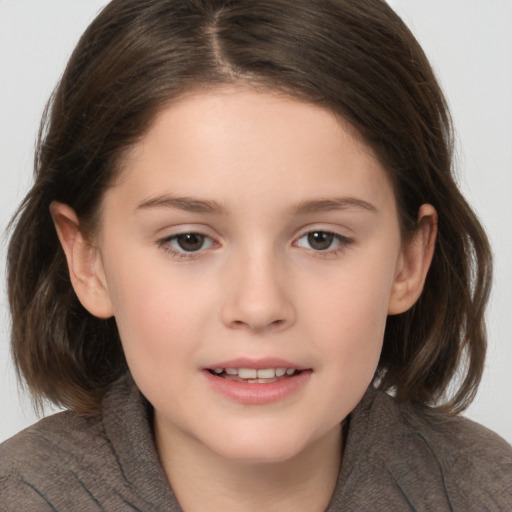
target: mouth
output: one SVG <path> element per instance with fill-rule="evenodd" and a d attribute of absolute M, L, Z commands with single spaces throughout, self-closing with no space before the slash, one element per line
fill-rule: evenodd
<path fill-rule="evenodd" d="M 203 373 L 212 390 L 230 400 L 245 405 L 264 405 L 279 402 L 295 395 L 307 386 L 313 372 L 311 368 L 303 367 L 282 359 L 275 358 L 255 359 L 239 358 L 228 361 L 218 362 L 211 366 L 203 368 Z"/>
<path fill-rule="evenodd" d="M 263 368 L 259 369 L 251 368 L 222 368 L 206 369 L 210 374 L 216 377 L 232 381 L 251 384 L 268 384 L 282 381 L 301 374 L 303 370 L 295 368 L 277 367 L 279 368 Z"/>

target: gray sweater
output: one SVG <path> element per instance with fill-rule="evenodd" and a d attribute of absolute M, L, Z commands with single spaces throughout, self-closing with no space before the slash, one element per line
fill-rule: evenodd
<path fill-rule="evenodd" d="M 370 389 L 349 418 L 348 433 L 342 466 L 336 488 L 327 511 L 459 511 L 463 512 L 512 511 L 512 448 L 501 438 L 483 427 L 463 418 L 437 414 L 427 414 L 416 408 L 398 404 L 385 393 Z M 0 510 L 14 512 L 72 511 L 77 512 L 108 511 L 117 512 L 140 511 L 170 512 L 181 510 L 162 469 L 154 445 L 150 423 L 150 409 L 135 387 L 126 382 L 120 382 L 108 394 L 98 415 L 83 417 L 70 412 L 60 413 L 42 420 L 1 445 Z"/>

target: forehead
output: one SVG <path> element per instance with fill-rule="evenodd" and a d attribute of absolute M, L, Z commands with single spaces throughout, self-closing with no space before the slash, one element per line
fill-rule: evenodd
<path fill-rule="evenodd" d="M 158 113 L 149 130 L 131 150 L 124 160 L 118 185 L 131 185 L 132 191 L 138 198 L 154 196 L 159 191 L 182 195 L 214 196 L 221 201 L 237 200 L 242 204 L 250 204 L 250 200 L 277 194 L 284 201 L 301 202 L 311 195 L 328 197 L 336 193 L 363 193 L 374 201 L 389 200 L 390 185 L 387 175 L 370 149 L 349 124 L 326 108 L 273 92 L 257 90 L 244 87 L 227 86 L 222 88 L 190 93 L 169 104 Z"/>

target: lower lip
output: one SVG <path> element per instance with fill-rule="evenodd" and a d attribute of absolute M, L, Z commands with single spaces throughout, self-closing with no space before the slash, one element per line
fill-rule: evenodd
<path fill-rule="evenodd" d="M 278 381 L 270 383 L 247 383 L 235 381 L 216 376 L 206 370 L 202 371 L 214 391 L 232 400 L 242 404 L 253 405 L 260 405 L 278 402 L 297 392 L 306 385 L 311 375 L 311 370 L 303 370 L 300 374 Z"/>

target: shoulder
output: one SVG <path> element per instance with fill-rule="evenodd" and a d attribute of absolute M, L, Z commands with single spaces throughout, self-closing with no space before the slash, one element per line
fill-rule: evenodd
<path fill-rule="evenodd" d="M 85 416 L 70 412 L 63 412 L 44 419 L 10 439 L 1 445 L 0 483 L 2 500 L 2 511 L 36 510 L 40 511 L 103 510 L 144 511 L 180 510 L 158 459 L 150 424 L 148 405 L 132 381 L 127 377 L 115 384 L 107 393 L 97 414 Z"/>
<path fill-rule="evenodd" d="M 383 394 L 388 403 L 387 407 L 395 409 L 399 422 L 402 426 L 404 432 L 417 438 L 428 446 L 441 462 L 446 463 L 461 469 L 474 470 L 489 475 L 492 470 L 500 468 L 506 469 L 509 473 L 498 473 L 512 475 L 512 446 L 497 434 L 482 425 L 462 416 L 435 411 L 419 407 L 396 403 L 392 398 Z M 512 479 L 508 482 L 512 485 Z"/>
<path fill-rule="evenodd" d="M 416 475 L 425 482 L 436 481 L 454 510 L 512 510 L 512 447 L 502 438 L 488 429 L 464 417 L 437 412 L 405 404 L 398 404 L 394 399 L 382 392 L 377 392 L 372 407 L 376 419 L 387 416 L 389 432 L 387 446 L 380 448 L 381 452 L 387 459 L 389 465 L 405 480 L 412 475 Z M 401 457 L 395 453 L 398 449 Z"/>
<path fill-rule="evenodd" d="M 367 510 L 448 510 L 460 512 L 475 511 L 499 512 L 512 511 L 512 449 L 506 441 L 484 427 L 462 417 L 445 414 L 414 406 L 398 403 L 386 393 L 370 388 L 349 418 L 348 431 L 343 457 L 342 469 L 331 509 L 352 511 Z"/>
<path fill-rule="evenodd" d="M 99 474 L 99 461 L 103 459 L 105 466 L 109 466 L 109 444 L 104 432 L 100 414 L 93 416 L 80 416 L 70 411 L 66 411 L 43 419 L 37 423 L 6 441 L 0 447 L 1 455 L 0 478 L 3 507 L 7 510 L 54 510 L 52 496 L 59 493 L 64 496 L 64 489 L 69 490 L 77 498 L 84 490 L 84 480 L 88 481 L 93 473 Z M 69 511 L 75 505 L 70 500 Z"/>
<path fill-rule="evenodd" d="M 45 460 L 49 457 L 59 457 L 64 459 L 77 456 L 77 450 L 85 450 L 84 442 L 89 442 L 95 439 L 102 439 L 104 435 L 100 415 L 81 416 L 69 411 L 65 411 L 47 417 L 34 424 L 1 444 L 2 456 L 1 474 L 23 468 L 32 464 L 35 458 L 41 458 Z"/>

